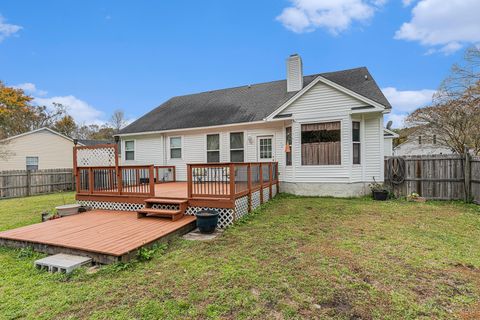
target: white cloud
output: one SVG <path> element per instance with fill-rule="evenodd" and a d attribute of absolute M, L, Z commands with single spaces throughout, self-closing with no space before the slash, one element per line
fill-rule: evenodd
<path fill-rule="evenodd" d="M 424 106 L 432 102 L 432 97 L 436 91 L 430 89 L 416 90 L 409 90 L 401 91 L 393 87 L 386 87 L 381 90 L 392 105 L 394 110 L 400 112 L 411 112 L 415 110 L 420 107 Z"/>
<path fill-rule="evenodd" d="M 20 26 L 6 23 L 6 21 L 3 16 L 0 15 L 0 42 L 1 42 L 6 38 L 13 35 L 22 29 L 22 27 Z"/>
<path fill-rule="evenodd" d="M 418 108 L 429 104 L 432 102 L 432 98 L 436 91 L 431 89 L 413 90 L 408 90 L 402 91 L 397 89 L 393 87 L 387 87 L 382 89 L 382 91 L 391 104 L 392 106 L 392 113 L 386 115 L 386 121 L 393 120 L 393 127 L 399 128 L 404 126 L 404 120 L 408 114 L 412 112 Z"/>
<path fill-rule="evenodd" d="M 403 5 L 406 7 L 410 6 L 415 0 L 402 0 Z"/>
<path fill-rule="evenodd" d="M 59 96 L 47 98 L 42 98 L 36 97 L 33 102 L 39 105 L 44 105 L 48 107 L 52 107 L 54 103 L 59 103 L 66 107 L 68 113 L 74 118 L 77 123 L 94 124 L 102 124 L 106 123 L 103 121 L 104 113 L 101 111 L 96 109 L 84 101 L 79 99 L 72 95 L 66 96 Z"/>
<path fill-rule="evenodd" d="M 38 89 L 35 84 L 31 83 L 24 83 L 12 86 L 12 87 L 19 89 L 22 89 L 25 93 L 38 96 L 44 96 L 49 92 L 42 90 Z"/>
<path fill-rule="evenodd" d="M 292 5 L 284 9 L 280 15 L 276 17 L 286 28 L 296 33 L 311 32 L 318 28 L 324 28 L 334 35 L 338 34 L 348 29 L 353 22 L 365 22 L 374 16 L 375 11 L 382 6 L 387 0 L 290 0 Z"/>
<path fill-rule="evenodd" d="M 480 1 L 476 0 L 421 0 L 415 6 L 412 11 L 412 17 L 410 21 L 403 24 L 399 30 L 395 33 L 395 38 L 410 41 L 416 41 L 429 48 L 428 53 L 439 52 L 446 54 L 450 54 L 458 50 L 468 44 L 476 44 L 480 43 L 480 19 L 478 14 L 480 11 Z"/>

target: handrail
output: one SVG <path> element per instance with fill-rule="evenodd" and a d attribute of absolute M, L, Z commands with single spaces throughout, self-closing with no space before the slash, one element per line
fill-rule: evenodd
<path fill-rule="evenodd" d="M 77 167 L 75 172 L 77 179 L 77 193 L 81 194 L 100 195 L 129 195 L 154 196 L 155 192 L 155 174 L 153 165 L 126 165 L 122 166 L 112 166 L 100 167 L 96 166 L 88 167 Z"/>
<path fill-rule="evenodd" d="M 233 201 L 237 198 L 260 189 L 262 193 L 264 188 L 268 186 L 271 194 L 271 187 L 278 182 L 278 162 L 231 162 L 227 163 L 213 163 L 187 164 L 187 175 L 188 197 L 190 199 L 217 198 L 222 199 L 229 199 Z"/>

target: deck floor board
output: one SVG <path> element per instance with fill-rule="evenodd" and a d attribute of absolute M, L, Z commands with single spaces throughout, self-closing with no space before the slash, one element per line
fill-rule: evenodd
<path fill-rule="evenodd" d="M 149 217 L 138 219 L 135 212 L 100 210 L 94 210 L 88 212 L 6 231 L 0 233 L 0 239 L 4 239 L 30 242 L 75 249 L 115 256 L 121 256 L 135 250 L 144 245 L 155 241 L 190 224 L 196 219 L 192 216 L 184 216 L 181 220 L 173 221 L 165 218 Z"/>

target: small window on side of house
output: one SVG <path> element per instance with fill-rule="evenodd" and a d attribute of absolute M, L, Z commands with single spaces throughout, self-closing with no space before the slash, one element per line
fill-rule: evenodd
<path fill-rule="evenodd" d="M 360 164 L 361 162 L 361 152 L 360 131 L 360 122 L 356 121 L 355 121 L 353 122 L 352 123 L 352 139 L 353 159 L 353 164 Z"/>
<path fill-rule="evenodd" d="M 38 170 L 39 159 L 38 157 L 28 156 L 26 158 L 26 170 Z"/>
<path fill-rule="evenodd" d="M 211 134 L 207 135 L 207 162 L 210 163 L 215 163 L 220 162 L 220 135 L 218 134 Z"/>
<path fill-rule="evenodd" d="M 242 132 L 234 132 L 230 133 L 230 162 L 244 162 L 244 133 Z"/>
<path fill-rule="evenodd" d="M 420 135 L 418 138 L 418 144 L 422 144 L 422 138 Z"/>
<path fill-rule="evenodd" d="M 181 159 L 182 157 L 182 142 L 181 137 L 170 137 L 170 158 L 173 159 Z"/>
<path fill-rule="evenodd" d="M 433 136 L 433 144 L 436 144 L 437 142 L 437 138 L 435 134 Z"/>
<path fill-rule="evenodd" d="M 135 141 L 133 140 L 128 140 L 130 141 L 125 141 L 125 160 L 134 160 L 135 158 Z"/>
<path fill-rule="evenodd" d="M 286 139 L 285 144 L 286 142 L 286 164 L 287 166 L 291 166 L 292 164 L 292 127 L 286 127 L 285 129 Z"/>

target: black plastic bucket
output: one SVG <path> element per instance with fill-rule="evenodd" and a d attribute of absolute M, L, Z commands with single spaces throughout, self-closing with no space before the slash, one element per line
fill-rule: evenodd
<path fill-rule="evenodd" d="M 198 212 L 197 212 L 196 216 L 197 220 L 196 219 L 197 226 L 199 230 L 201 233 L 210 234 L 214 232 L 218 223 L 219 213 L 215 210 L 202 210 Z"/>

